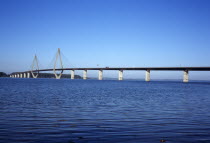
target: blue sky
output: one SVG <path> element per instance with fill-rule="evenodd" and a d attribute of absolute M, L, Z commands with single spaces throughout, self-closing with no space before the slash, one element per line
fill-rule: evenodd
<path fill-rule="evenodd" d="M 69 62 L 63 66 L 84 67 L 103 67 L 107 66 L 112 67 L 120 67 L 124 66 L 128 67 L 137 66 L 135 67 L 154 66 L 210 66 L 210 0 L 0 0 L 0 70 L 8 73 L 18 71 L 24 71 L 30 69 L 34 54 L 36 53 L 43 68 L 48 67 L 56 53 L 57 48 L 61 48 L 63 54 Z M 207 74 L 210 78 L 210 72 L 197 72 L 195 78 L 205 78 Z M 167 73 L 172 77 L 176 77 L 176 73 Z M 160 76 L 157 73 L 156 77 Z"/>

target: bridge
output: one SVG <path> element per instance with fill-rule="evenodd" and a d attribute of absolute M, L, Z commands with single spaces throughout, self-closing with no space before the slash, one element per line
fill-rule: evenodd
<path fill-rule="evenodd" d="M 58 49 L 58 51 L 56 55 L 56 59 L 54 64 L 54 68 L 50 69 L 39 69 L 39 67 L 37 58 L 36 54 L 33 61 L 31 70 L 22 72 L 15 72 L 10 75 L 11 78 L 30 78 L 32 75 L 32 78 L 37 78 L 39 74 L 39 72 L 52 71 L 53 71 L 56 79 L 60 79 L 64 70 L 65 72 L 66 70 L 71 71 L 71 79 L 74 79 L 75 75 L 75 70 L 82 70 L 83 72 L 83 79 L 86 80 L 87 78 L 87 71 L 90 70 L 98 70 L 98 79 L 101 80 L 103 79 L 103 71 L 106 70 L 115 70 L 119 71 L 118 78 L 118 80 L 123 80 L 123 71 L 129 70 L 132 71 L 136 70 L 137 71 L 142 71 L 140 70 L 146 71 L 145 80 L 145 81 L 149 82 L 150 80 L 150 71 L 183 71 L 183 82 L 189 82 L 189 71 L 210 71 L 210 67 L 106 67 L 88 68 L 63 68 L 62 60 L 61 57 L 60 53 L 60 49 Z M 59 59 L 61 67 L 62 68 L 56 68 L 56 65 Z M 59 75 L 58 73 L 57 75 L 56 71 L 60 71 Z M 34 70 L 34 67 L 38 68 Z"/>

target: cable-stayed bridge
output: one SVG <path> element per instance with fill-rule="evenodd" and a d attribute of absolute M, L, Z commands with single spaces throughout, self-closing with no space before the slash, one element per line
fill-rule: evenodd
<path fill-rule="evenodd" d="M 59 48 L 56 54 L 56 58 L 54 62 L 54 68 L 44 69 L 39 69 L 39 65 L 36 54 L 32 63 L 31 70 L 20 72 L 15 72 L 10 75 L 10 77 L 15 78 L 36 78 L 39 76 L 39 72 L 53 71 L 56 79 L 60 79 L 63 73 L 63 71 L 67 71 L 65 70 L 71 71 L 71 79 L 74 79 L 75 75 L 75 70 L 83 70 L 83 78 L 84 80 L 87 79 L 87 71 L 90 70 L 98 70 L 98 79 L 101 80 L 103 79 L 103 71 L 106 70 L 118 70 L 119 72 L 118 76 L 118 80 L 123 80 L 123 71 L 129 70 L 132 71 L 136 70 L 137 71 L 142 70 L 146 71 L 145 80 L 146 81 L 150 81 L 150 71 L 183 71 L 183 82 L 188 82 L 189 80 L 189 71 L 210 71 L 210 67 L 107 67 L 87 68 L 63 68 L 62 58 L 61 55 L 60 50 Z M 60 68 L 56 68 L 57 64 L 60 64 Z M 60 71 L 60 73 L 56 73 L 59 71 Z"/>

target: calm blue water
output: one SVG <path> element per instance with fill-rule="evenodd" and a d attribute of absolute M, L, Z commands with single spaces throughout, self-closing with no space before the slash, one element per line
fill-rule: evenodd
<path fill-rule="evenodd" d="M 159 143 L 162 139 L 169 143 L 210 143 L 210 83 L 189 83 L 185 84 L 180 82 L 152 82 L 148 83 L 141 81 L 112 81 L 106 80 L 102 81 L 92 80 L 73 80 L 63 79 L 59 80 L 51 79 L 20 79 L 0 78 L 0 143 Z"/>

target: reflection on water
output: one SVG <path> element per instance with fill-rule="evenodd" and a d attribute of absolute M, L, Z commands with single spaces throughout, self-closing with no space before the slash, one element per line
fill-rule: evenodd
<path fill-rule="evenodd" d="M 48 79 L 16 79 L 0 78 L 0 143 L 58 143 L 84 143 L 88 142 L 93 143 L 103 142 L 136 143 L 153 143 L 157 142 L 178 143 L 188 142 L 190 143 L 197 142 L 205 143 L 210 142 L 210 85 L 207 83 L 194 83 L 166 82 L 152 82 L 148 83 L 140 81 L 118 81 L 76 80 L 60 79 L 62 80 Z"/>

